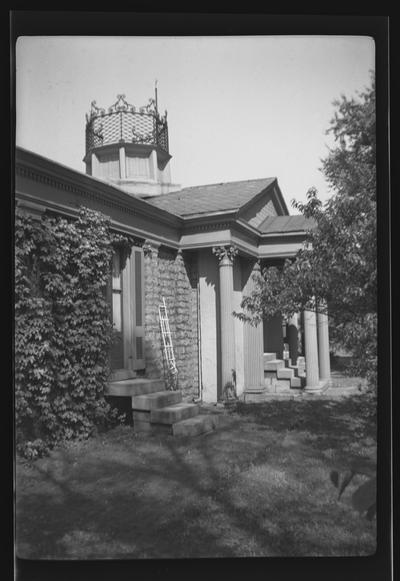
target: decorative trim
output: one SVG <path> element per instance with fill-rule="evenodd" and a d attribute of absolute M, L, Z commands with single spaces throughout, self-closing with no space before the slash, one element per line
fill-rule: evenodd
<path fill-rule="evenodd" d="M 221 229 L 226 229 L 232 227 L 232 221 L 218 222 L 196 225 L 186 225 L 189 226 L 185 230 L 185 234 L 188 234 L 198 232 L 209 231 Z M 185 216 L 184 219 L 185 221 Z"/>
<path fill-rule="evenodd" d="M 224 258 L 227 258 L 232 264 L 235 257 L 238 253 L 238 249 L 234 246 L 232 245 L 228 245 L 230 246 L 216 246 L 212 247 L 212 251 L 217 257 L 220 263 L 221 263 Z"/>
<path fill-rule="evenodd" d="M 57 163 L 27 150 L 17 147 L 17 159 L 15 165 L 15 171 L 17 175 L 69 192 L 75 193 L 83 197 L 92 199 L 111 207 L 115 207 L 128 214 L 141 215 L 152 220 L 157 219 L 162 223 L 170 225 L 175 229 L 183 226 L 182 218 L 160 208 L 155 207 L 144 200 L 131 196 L 125 192 L 117 185 L 113 185 Z M 132 208 L 132 200 L 137 200 L 138 207 Z"/>
<path fill-rule="evenodd" d="M 16 168 L 16 173 L 21 176 L 46 185 L 78 195 L 82 197 L 96 201 L 99 201 L 106 206 L 121 210 L 125 213 L 133 215 L 137 214 L 136 210 L 129 208 L 125 205 L 116 201 L 112 201 L 103 196 L 98 192 L 91 192 L 83 189 L 76 186 L 48 176 L 41 172 L 17 165 Z"/>
<path fill-rule="evenodd" d="M 142 247 L 144 254 L 145 257 L 152 257 L 152 253 L 154 249 L 153 248 L 150 244 L 146 243 L 142 246 Z"/>
<path fill-rule="evenodd" d="M 44 205 L 29 201 L 25 200 L 17 199 L 16 202 L 16 207 L 24 212 L 29 214 L 35 218 L 40 219 L 46 211 L 46 207 Z"/>
<path fill-rule="evenodd" d="M 108 108 L 108 113 L 116 113 L 121 111 L 125 111 L 134 113 L 136 110 L 134 106 L 129 104 L 126 100 L 125 95 L 126 94 L 121 94 L 117 95 L 117 100 L 113 105 Z"/>
<path fill-rule="evenodd" d="M 98 107 L 96 102 L 94 99 L 91 103 L 91 109 L 89 114 L 86 114 L 86 121 L 89 122 L 92 118 L 105 115 L 105 109 Z"/>
<path fill-rule="evenodd" d="M 107 109 L 107 113 L 104 108 L 98 107 L 95 99 L 91 103 L 91 107 L 90 111 L 86 116 L 87 124 L 95 118 L 102 117 L 106 115 L 114 114 L 123 111 L 123 112 L 143 114 L 155 116 L 161 121 L 165 122 L 167 118 L 167 110 L 165 110 L 164 116 L 160 118 L 156 105 L 155 99 L 150 98 L 147 104 L 138 108 L 138 109 L 133 105 L 129 104 L 126 100 L 125 94 L 118 94 L 116 102 Z"/>
<path fill-rule="evenodd" d="M 134 235 L 129 235 L 129 237 L 133 242 L 133 246 L 143 248 L 143 247 L 145 243 L 145 239 L 143 238 L 138 237 Z"/>
<path fill-rule="evenodd" d="M 160 244 L 153 242 L 154 241 L 145 240 L 143 244 L 142 245 L 142 249 L 145 257 L 151 257 L 149 258 L 157 257 L 158 255 Z"/>
<path fill-rule="evenodd" d="M 259 259 L 257 259 L 253 267 L 253 271 L 260 273 L 261 271 L 261 260 Z"/>
<path fill-rule="evenodd" d="M 138 144 L 146 144 L 153 145 L 154 143 L 154 137 L 152 133 L 151 132 L 146 134 L 140 133 L 139 131 L 135 131 L 135 129 L 133 126 L 132 131 L 132 137 L 133 143 Z"/>

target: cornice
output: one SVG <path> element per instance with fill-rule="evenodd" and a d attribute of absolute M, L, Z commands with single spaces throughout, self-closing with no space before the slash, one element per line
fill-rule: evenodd
<path fill-rule="evenodd" d="M 294 238 L 298 237 L 304 240 L 308 233 L 304 230 L 302 231 L 296 231 L 280 232 L 264 233 L 260 233 L 260 243 L 267 243 L 265 244 L 274 243 L 276 240 L 290 238 Z"/>
<path fill-rule="evenodd" d="M 210 242 L 209 237 L 213 238 L 211 232 L 231 231 L 226 243 L 235 239 L 235 232 L 244 234 L 247 240 L 234 242 L 245 253 L 257 255 L 260 251 L 260 246 L 305 240 L 306 232 L 263 233 L 240 218 L 237 210 L 226 212 L 218 212 L 213 215 L 182 218 L 154 206 L 144 200 L 130 195 L 102 181 L 52 161 L 22 148 L 17 148 L 15 171 L 18 176 L 34 181 L 77 196 L 83 201 L 88 200 L 94 201 L 107 208 L 116 209 L 125 214 L 145 218 L 155 225 L 167 226 L 176 233 L 177 239 L 170 240 L 168 233 L 153 234 L 160 243 L 172 248 L 203 248 L 221 244 L 224 241 L 216 239 Z M 74 212 L 74 207 L 77 203 L 66 205 L 56 200 L 47 200 L 42 196 L 34 196 L 38 202 L 48 207 L 60 208 L 63 212 Z M 117 230 L 130 231 L 135 230 L 139 237 L 147 238 L 152 233 L 145 228 L 140 230 L 133 223 L 129 226 L 116 221 Z M 199 239 L 188 244 L 183 241 L 181 237 L 199 234 Z M 27 192 L 19 192 L 19 184 L 15 184 L 20 198 L 33 199 Z M 208 233 L 207 241 L 200 240 L 202 233 Z"/>
<path fill-rule="evenodd" d="M 40 210 L 42 213 L 47 212 L 59 214 L 73 218 L 77 218 L 79 214 L 79 205 L 68 205 L 47 200 L 35 195 L 31 195 L 16 189 L 15 194 L 16 202 L 17 206 L 24 207 L 29 209 L 33 208 L 36 213 Z M 146 240 L 152 244 L 158 246 L 162 245 L 177 250 L 179 247 L 179 242 L 153 232 L 144 229 L 132 224 L 120 222 L 111 218 L 111 228 L 116 232 L 125 234 L 132 238 L 139 240 Z"/>
<path fill-rule="evenodd" d="M 105 206 L 122 210 L 126 214 L 134 215 L 138 213 L 135 209 L 131 208 L 120 202 L 111 200 L 97 192 L 82 188 L 52 176 L 47 175 L 39 170 L 35 170 L 31 168 L 16 164 L 16 174 L 34 181 L 45 184 L 51 187 L 71 193 L 76 194 L 83 198 L 101 202 Z"/>
<path fill-rule="evenodd" d="M 200 232 L 220 230 L 224 230 L 228 229 L 232 227 L 233 222 L 233 220 L 226 221 L 207 223 L 188 225 L 184 230 L 184 234 Z"/>
<path fill-rule="evenodd" d="M 266 252 L 260 251 L 258 255 L 258 256 L 261 260 L 263 259 L 276 258 L 280 259 L 291 258 L 295 256 L 297 252 L 297 249 L 296 251 L 278 252 L 264 253 Z"/>
<path fill-rule="evenodd" d="M 174 215 L 165 210 L 157 208 L 138 197 L 131 196 L 117 187 L 108 184 L 91 176 L 86 175 L 29 151 L 17 147 L 15 170 L 17 175 L 42 183 L 61 190 L 75 194 L 83 198 L 97 201 L 110 208 L 116 208 L 127 214 L 142 216 L 170 225 L 179 230 L 183 224 L 182 218 Z"/>
<path fill-rule="evenodd" d="M 258 243 L 260 239 L 261 234 L 258 229 L 247 222 L 243 220 L 240 217 L 235 220 L 234 225 L 234 229 L 240 232 L 244 233 L 252 239 L 254 243 Z"/>

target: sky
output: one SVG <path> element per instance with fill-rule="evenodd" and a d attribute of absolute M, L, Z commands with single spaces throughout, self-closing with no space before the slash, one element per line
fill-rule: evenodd
<path fill-rule="evenodd" d="M 343 94 L 350 98 L 369 86 L 375 60 L 374 39 L 364 36 L 262 36 L 202 37 L 83 37 L 23 36 L 16 41 L 16 144 L 84 173 L 85 135 L 85 117 L 94 99 L 99 107 L 107 108 L 115 102 L 118 94 L 125 94 L 127 102 L 140 108 L 153 96 L 157 78 L 159 112 L 167 110 L 172 181 L 184 187 L 196 185 L 271 177 L 276 177 L 291 213 L 298 213 L 290 207 L 290 200 L 305 201 L 307 189 L 316 187 L 323 201 L 332 194 L 319 167 L 333 141 L 326 133 L 334 113 L 333 101 Z"/>

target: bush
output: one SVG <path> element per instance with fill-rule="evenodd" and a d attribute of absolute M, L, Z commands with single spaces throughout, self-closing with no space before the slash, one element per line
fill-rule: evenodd
<path fill-rule="evenodd" d="M 106 425 L 110 419 L 110 409 L 104 398 L 104 387 L 110 372 L 109 351 L 112 339 L 112 327 L 110 307 L 106 294 L 113 252 L 116 245 L 130 251 L 130 240 L 111 232 L 109 219 L 97 212 L 82 207 L 77 220 L 45 216 L 38 220 L 17 210 L 15 228 L 15 398 L 17 450 L 31 458 L 45 453 L 48 448 L 59 442 L 79 438 L 87 438 L 95 428 Z"/>

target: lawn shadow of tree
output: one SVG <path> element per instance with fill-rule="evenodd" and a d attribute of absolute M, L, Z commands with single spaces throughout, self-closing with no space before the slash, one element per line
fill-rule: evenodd
<path fill-rule="evenodd" d="M 263 519 L 273 519 L 277 506 L 261 515 L 237 504 L 230 491 L 236 470 L 242 472 L 251 467 L 268 465 L 268 453 L 262 444 L 255 446 L 249 434 L 240 433 L 240 420 L 233 415 L 213 433 L 193 438 L 181 438 L 149 436 L 147 442 L 149 450 L 142 463 L 135 455 L 130 463 L 129 450 L 134 456 L 136 448 L 129 448 L 134 436 L 125 439 L 120 447 L 125 461 L 117 459 L 100 461 L 87 455 L 81 474 L 75 474 L 72 468 L 73 456 L 66 451 L 61 461 L 63 468 L 59 474 L 48 462 L 48 470 L 39 462 L 34 463 L 37 476 L 56 492 L 35 492 L 20 500 L 17 531 L 20 556 L 63 559 L 108 559 L 226 557 L 249 556 L 252 550 L 255 556 L 289 556 L 300 544 L 293 538 L 290 543 L 289 525 L 280 524 L 272 533 L 263 526 Z M 318 405 L 322 415 L 313 422 L 312 431 L 322 437 L 324 429 L 344 430 L 347 438 L 353 437 L 354 433 L 345 422 L 340 428 L 334 423 L 325 424 L 330 412 L 339 403 L 326 402 Z M 258 410 L 254 421 L 279 432 L 288 430 L 276 415 L 273 407 L 268 410 Z M 230 464 L 221 462 L 226 449 L 228 456 L 236 439 L 243 438 L 242 455 Z M 317 553 L 328 549 L 317 542 L 307 546 Z M 303 514 L 310 516 L 314 506 L 306 501 Z M 312 404 L 303 401 L 302 412 L 311 413 Z M 188 498 L 185 506 L 180 502 L 174 503 L 180 497 Z M 187 452 L 191 450 L 196 457 L 195 463 Z M 216 523 L 227 528 L 224 532 L 216 527 Z M 346 412 L 354 411 L 347 401 Z M 234 531 L 234 540 L 230 542 L 230 531 Z M 43 520 L 36 519 L 36 515 L 43 515 Z M 297 503 L 293 510 L 300 510 Z"/>
<path fill-rule="evenodd" d="M 66 454 L 65 478 L 36 466 L 41 478 L 57 490 L 57 494 L 35 493 L 23 501 L 18 519 L 20 523 L 19 544 L 28 551 L 25 556 L 37 558 L 81 558 L 86 551 L 88 558 L 99 558 L 99 545 L 112 544 L 123 547 L 104 557 L 115 558 L 160 558 L 233 557 L 238 555 L 238 549 L 227 546 L 222 532 L 213 532 L 204 522 L 200 527 L 198 518 L 202 503 L 212 501 L 241 536 L 255 539 L 256 544 L 265 547 L 265 555 L 274 555 L 274 539 L 261 529 L 256 518 L 245 510 L 234 505 L 227 494 L 229 478 L 220 471 L 213 460 L 213 452 L 208 446 L 206 437 L 196 439 L 196 450 L 201 456 L 201 470 L 194 467 L 185 458 L 187 450 L 194 443 L 186 439 L 163 438 L 162 444 L 170 454 L 158 460 L 157 464 L 152 466 L 142 466 L 134 475 L 130 467 L 117 461 L 108 461 L 95 466 L 91 476 L 97 482 L 111 474 L 120 476 L 123 482 L 140 478 L 150 483 L 155 479 L 166 480 L 184 494 L 194 495 L 197 499 L 195 508 L 188 507 L 175 518 L 167 516 L 166 523 L 160 523 L 156 517 L 165 513 L 165 504 L 168 500 L 130 490 L 115 492 L 103 485 L 102 494 L 90 495 L 77 490 L 75 484 L 76 477 L 68 476 L 69 468 Z M 35 539 L 36 547 L 28 547 L 23 523 L 24 515 L 46 514 L 45 525 L 38 519 L 28 536 Z M 251 462 L 255 464 L 262 461 L 262 454 L 257 457 L 253 454 Z M 229 432 L 235 427 L 220 428 Z M 133 551 L 127 548 L 133 544 Z M 205 474 L 207 482 L 203 483 Z"/>
<path fill-rule="evenodd" d="M 376 420 L 371 412 L 371 405 L 362 394 L 358 394 L 337 399 L 320 397 L 315 399 L 287 400 L 272 400 L 262 404 L 238 404 L 236 410 L 237 414 L 276 432 L 298 431 L 305 431 L 317 440 L 319 448 L 323 450 L 333 446 L 342 447 L 343 452 L 350 453 L 351 445 L 365 439 L 376 442 Z"/>

